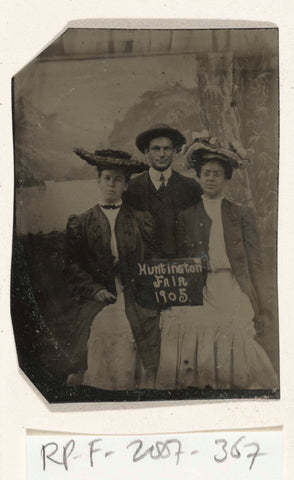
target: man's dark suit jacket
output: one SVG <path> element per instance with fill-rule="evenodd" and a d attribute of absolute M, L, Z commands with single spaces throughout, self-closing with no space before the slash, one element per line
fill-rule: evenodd
<path fill-rule="evenodd" d="M 221 208 L 224 237 L 227 253 L 233 273 L 237 280 L 242 290 L 247 294 L 251 301 L 255 310 L 256 314 L 260 311 L 268 311 L 270 303 L 266 293 L 265 280 L 259 238 L 255 216 L 252 210 L 235 204 L 223 198 Z M 208 258 L 209 234 L 210 236 L 211 221 L 204 208 L 202 199 L 199 203 L 184 211 L 179 214 L 177 226 L 177 256 L 185 258 L 192 257 L 202 257 L 205 263 Z M 231 300 L 228 295 L 228 302 Z"/>
<path fill-rule="evenodd" d="M 120 263 L 114 268 L 110 244 L 111 236 L 110 226 L 108 220 L 99 206 L 97 205 L 81 215 L 73 215 L 69 217 L 66 232 L 66 272 L 70 289 L 73 297 L 80 303 L 79 326 L 75 334 L 72 362 L 76 370 L 84 371 L 86 364 L 86 347 L 91 324 L 95 315 L 104 308 L 105 304 L 95 301 L 94 296 L 100 290 L 104 288 L 116 295 L 115 280 L 115 269 L 119 272 L 124 291 L 126 311 L 142 362 L 145 368 L 153 368 L 157 366 L 159 359 L 160 340 L 158 312 L 149 308 L 140 301 L 140 292 L 136 291 L 134 272 L 138 261 L 141 261 L 150 255 L 149 249 L 153 246 L 154 222 L 150 214 L 138 211 L 123 203 L 116 220 L 115 230 Z"/>
<path fill-rule="evenodd" d="M 198 202 L 201 196 L 201 189 L 198 183 L 194 180 L 180 174 L 172 169 L 172 174 L 159 201 L 158 208 L 155 212 L 151 196 L 157 195 L 155 189 L 150 179 L 148 171 L 143 173 L 131 180 L 128 189 L 124 195 L 124 201 L 138 210 L 151 212 L 157 224 L 157 230 L 163 238 L 160 238 L 160 243 L 169 245 L 169 252 L 163 251 L 157 252 L 157 257 L 161 256 L 163 258 L 175 256 L 176 246 L 176 219 L 180 210 L 185 209 Z M 169 207 L 165 208 L 165 204 L 169 205 L 172 211 L 169 211 Z M 169 255 L 172 250 L 173 255 Z"/>

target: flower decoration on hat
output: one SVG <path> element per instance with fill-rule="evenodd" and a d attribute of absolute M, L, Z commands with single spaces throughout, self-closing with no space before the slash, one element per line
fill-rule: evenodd
<path fill-rule="evenodd" d="M 230 145 L 231 149 L 238 154 L 241 158 L 246 160 L 248 156 L 249 151 L 244 148 L 238 140 L 236 140 L 230 143 Z"/>
<path fill-rule="evenodd" d="M 183 153 L 186 159 L 186 164 L 188 168 L 195 168 L 195 165 L 208 154 L 215 154 L 215 158 L 230 162 L 233 168 L 245 168 L 250 161 L 248 155 L 249 152 L 243 147 L 239 141 L 235 141 L 226 146 L 221 143 L 218 138 L 214 136 L 210 136 L 208 130 L 204 130 L 201 132 L 193 132 L 192 135 L 193 140 L 192 144 L 185 146 Z"/>

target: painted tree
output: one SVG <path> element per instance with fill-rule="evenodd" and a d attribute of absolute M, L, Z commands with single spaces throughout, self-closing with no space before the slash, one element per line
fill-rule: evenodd
<path fill-rule="evenodd" d="M 218 43 L 219 37 L 216 33 L 216 31 L 212 31 L 212 51 L 204 55 L 197 55 L 197 70 L 198 76 L 197 81 L 201 107 L 201 118 L 204 126 L 212 136 L 216 136 L 222 143 L 228 145 L 236 140 L 242 143 L 240 131 L 241 121 L 235 98 L 238 87 L 235 83 L 234 74 L 234 54 L 230 47 L 230 31 L 226 31 L 226 48 L 219 51 L 219 47 Z M 247 169 L 245 169 L 235 171 L 232 179 L 226 188 L 226 195 L 235 202 L 247 205 L 253 206 L 253 201 Z"/>

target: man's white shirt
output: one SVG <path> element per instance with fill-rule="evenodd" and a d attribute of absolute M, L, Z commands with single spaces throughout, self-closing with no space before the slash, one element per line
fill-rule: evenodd
<path fill-rule="evenodd" d="M 158 171 L 156 170 L 152 167 L 150 167 L 149 172 L 149 176 L 156 190 L 157 190 L 161 187 L 162 183 L 161 178 L 162 174 L 164 176 L 165 186 L 166 186 L 168 181 L 172 174 L 172 170 L 171 167 L 170 167 L 164 171 Z"/>

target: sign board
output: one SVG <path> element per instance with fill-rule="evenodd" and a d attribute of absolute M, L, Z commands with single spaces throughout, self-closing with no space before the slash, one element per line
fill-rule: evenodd
<path fill-rule="evenodd" d="M 203 276 L 201 258 L 186 258 L 184 259 L 162 259 L 139 262 L 137 265 L 137 284 L 141 290 L 152 292 L 153 297 L 156 304 L 161 307 L 174 306 L 195 306 L 203 304 Z"/>

